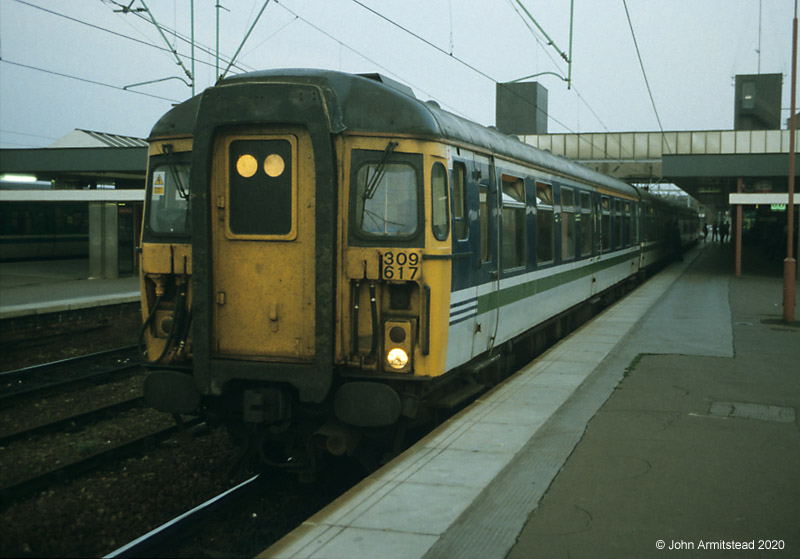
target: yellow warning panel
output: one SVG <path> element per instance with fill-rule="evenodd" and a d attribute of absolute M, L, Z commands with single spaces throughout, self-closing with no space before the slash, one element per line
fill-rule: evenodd
<path fill-rule="evenodd" d="M 162 196 L 165 191 L 165 171 L 155 171 L 153 178 L 153 196 Z"/>

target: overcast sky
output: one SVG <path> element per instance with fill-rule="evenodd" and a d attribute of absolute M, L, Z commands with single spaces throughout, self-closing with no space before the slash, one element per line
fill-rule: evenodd
<path fill-rule="evenodd" d="M 494 125 L 495 81 L 509 81 L 543 71 L 566 75 L 566 65 L 538 30 L 532 34 L 514 0 L 271 0 L 243 48 L 231 73 L 260 69 L 295 67 L 323 68 L 356 73 L 377 71 L 410 85 L 420 99 L 435 99 L 446 109 L 485 125 Z M 120 5 L 130 6 L 132 0 L 0 0 L 0 148 L 42 147 L 78 128 L 146 138 L 155 121 L 175 103 L 190 97 L 192 90 L 177 78 L 125 90 L 127 85 L 173 77 L 188 80 L 145 13 L 115 14 Z M 664 130 L 732 129 L 733 122 L 733 75 L 759 72 L 759 0 L 627 0 L 628 11 Z M 568 132 L 658 130 L 658 125 L 636 54 L 623 0 L 574 0 L 573 89 L 553 74 L 537 78 L 549 91 L 549 132 Z M 760 72 L 784 74 L 782 122 L 789 117 L 793 0 L 761 0 Z M 195 0 L 196 76 L 197 93 L 215 83 L 215 0 Z M 227 58 L 234 54 L 265 0 L 221 0 L 226 9 L 220 12 L 220 52 Z M 175 36 L 190 36 L 189 0 L 144 0 L 189 68 L 189 44 Z M 569 49 L 569 0 L 521 0 L 562 52 Z M 132 8 L 142 8 L 141 0 L 134 0 Z"/>

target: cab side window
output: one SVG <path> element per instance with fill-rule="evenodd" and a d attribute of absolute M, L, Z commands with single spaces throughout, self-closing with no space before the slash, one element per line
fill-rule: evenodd
<path fill-rule="evenodd" d="M 437 240 L 446 240 L 449 234 L 449 206 L 447 176 L 447 171 L 442 163 L 436 161 L 432 168 L 431 174 L 432 218 L 432 227 L 434 235 Z"/>

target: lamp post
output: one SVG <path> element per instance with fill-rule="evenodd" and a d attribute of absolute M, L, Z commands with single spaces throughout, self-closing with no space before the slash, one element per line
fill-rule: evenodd
<path fill-rule="evenodd" d="M 789 152 L 788 190 L 787 256 L 784 262 L 784 284 L 783 313 L 784 321 L 790 324 L 794 322 L 796 267 L 796 262 L 794 258 L 793 241 L 794 213 L 794 185 L 795 163 L 796 100 L 797 30 L 798 25 L 797 12 L 797 0 L 795 0 L 794 7 L 792 42 L 791 106 L 789 126 L 790 133 Z"/>

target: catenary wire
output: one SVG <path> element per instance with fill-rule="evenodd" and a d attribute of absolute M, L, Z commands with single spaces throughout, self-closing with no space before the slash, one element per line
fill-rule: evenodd
<path fill-rule="evenodd" d="M 162 100 L 174 103 L 179 103 L 179 100 L 169 98 L 130 89 L 126 89 L 122 87 L 113 85 L 68 74 L 62 73 L 12 61 L 4 58 L 1 58 L 0 62 L 57 76 L 71 79 L 91 84 L 119 90 L 135 94 Z"/>
<path fill-rule="evenodd" d="M 622 0 L 635 48 L 646 86 L 652 105 L 662 136 L 663 141 L 667 148 L 669 154 L 671 154 L 671 149 L 666 139 L 666 137 L 656 106 L 650 85 L 646 73 L 637 40 L 635 35 L 626 0 Z"/>

